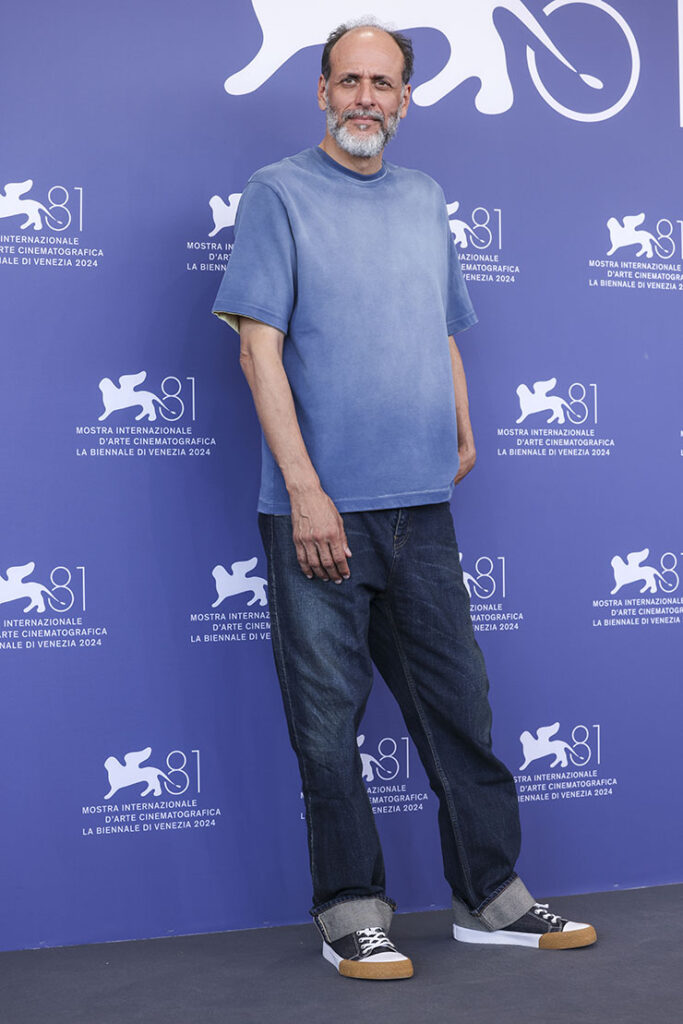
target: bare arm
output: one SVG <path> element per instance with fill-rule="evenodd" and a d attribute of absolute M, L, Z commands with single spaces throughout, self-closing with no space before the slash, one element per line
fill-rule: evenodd
<path fill-rule="evenodd" d="M 283 475 L 290 499 L 293 537 L 298 563 L 308 579 L 314 576 L 339 583 L 350 576 L 347 558 L 351 556 L 341 516 L 332 501 L 322 488 L 318 476 L 307 452 L 298 422 L 291 388 L 282 363 L 283 332 L 247 317 L 240 317 L 240 364 L 249 385 L 265 439 Z"/>
<path fill-rule="evenodd" d="M 469 413 L 469 405 L 465 373 L 461 357 L 453 336 L 449 336 L 449 342 L 455 394 L 458 437 L 458 448 L 460 460 L 460 467 L 453 483 L 458 484 L 463 478 L 474 466 L 476 459 L 476 453 Z"/>

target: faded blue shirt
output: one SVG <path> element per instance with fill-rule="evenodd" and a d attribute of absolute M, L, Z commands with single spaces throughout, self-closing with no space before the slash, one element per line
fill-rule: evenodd
<path fill-rule="evenodd" d="M 449 226 L 444 195 L 438 184 L 426 174 L 385 162 L 379 172 L 366 176 L 343 167 L 317 146 L 258 170 L 248 182 L 238 208 L 233 250 L 212 310 L 236 329 L 240 314 L 270 325 L 284 332 L 283 359 L 305 445 L 323 487 L 340 512 L 407 506 L 449 499 L 459 465 L 454 392 L 448 337 L 477 322 L 463 279 Z M 281 472 L 262 437 L 262 470 L 258 512 L 289 514 L 290 501 Z"/>

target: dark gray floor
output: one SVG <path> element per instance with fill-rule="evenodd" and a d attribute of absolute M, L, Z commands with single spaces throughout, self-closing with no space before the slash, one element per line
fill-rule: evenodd
<path fill-rule="evenodd" d="M 571 918 L 595 923 L 599 937 L 597 945 L 586 949 L 554 952 L 507 947 L 486 948 L 463 945 L 450 939 L 450 913 L 434 912 L 395 916 L 391 937 L 416 965 L 414 979 L 394 982 L 364 982 L 341 978 L 320 956 L 320 944 L 312 925 L 7 953 L 0 954 L 0 1021 L 4 1024 L 269 1024 L 444 1024 L 451 1021 L 485 1024 L 683 1024 L 683 885 L 553 899 L 552 908 Z"/>

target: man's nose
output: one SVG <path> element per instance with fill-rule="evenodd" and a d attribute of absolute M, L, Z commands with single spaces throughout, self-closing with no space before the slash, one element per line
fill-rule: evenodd
<path fill-rule="evenodd" d="M 372 83 L 366 79 L 361 79 L 358 86 L 357 99 L 358 105 L 364 107 L 369 108 L 375 105 Z"/>

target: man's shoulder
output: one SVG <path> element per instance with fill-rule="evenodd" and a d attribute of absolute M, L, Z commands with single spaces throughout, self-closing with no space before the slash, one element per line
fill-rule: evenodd
<path fill-rule="evenodd" d="M 425 172 L 421 170 L 391 163 L 385 162 L 385 166 L 395 175 L 401 178 L 407 187 L 419 190 L 436 198 L 443 202 L 444 193 L 442 187 L 435 179 Z"/>
<path fill-rule="evenodd" d="M 251 175 L 248 184 L 255 183 L 265 185 L 278 192 L 283 185 L 297 177 L 311 165 L 311 152 L 310 148 L 284 158 L 260 168 Z"/>

